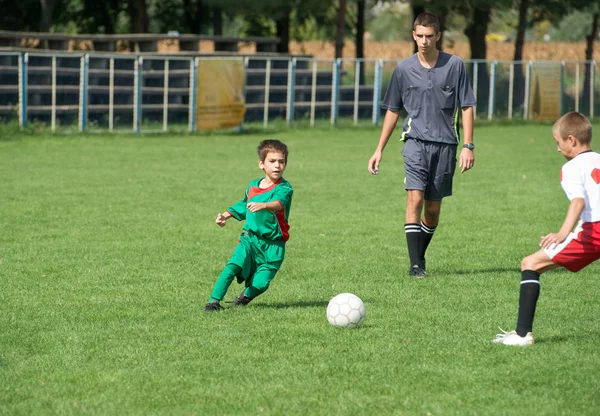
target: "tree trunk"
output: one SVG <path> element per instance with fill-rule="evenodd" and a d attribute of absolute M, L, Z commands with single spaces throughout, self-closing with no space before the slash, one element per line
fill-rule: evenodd
<path fill-rule="evenodd" d="M 471 59 L 475 59 L 486 60 L 487 50 L 485 36 L 486 36 L 491 13 L 490 6 L 484 5 L 480 5 L 474 7 L 471 19 L 471 23 L 465 28 L 465 33 L 469 40 L 471 52 Z M 489 89 L 489 76 L 486 62 L 479 62 L 474 64 L 477 68 L 478 81 L 477 84 L 477 95 L 481 97 L 488 97 Z M 482 111 L 486 111 L 487 107 L 487 102 L 478 102 L 478 106 Z M 473 71 L 471 77 L 473 79 Z"/>
<path fill-rule="evenodd" d="M 437 15 L 438 17 L 440 28 L 440 37 L 438 41 L 436 43 L 436 48 L 441 51 L 443 50 L 443 46 L 444 34 L 446 23 L 445 25 L 446 20 L 445 17 L 447 13 L 447 10 Z"/>
<path fill-rule="evenodd" d="M 203 0 L 184 0 L 185 20 L 186 27 L 184 31 L 188 33 L 197 34 L 202 34 L 204 9 Z"/>
<path fill-rule="evenodd" d="M 593 14 L 593 22 L 591 32 L 586 38 L 586 42 L 585 61 L 586 59 L 585 68 L 584 85 L 582 97 L 583 101 L 582 106 L 583 112 L 587 112 L 591 116 L 590 98 L 593 90 L 590 85 L 592 80 L 592 65 L 594 45 L 594 41 L 598 34 L 599 27 L 600 11 Z"/>
<path fill-rule="evenodd" d="M 347 0 L 339 0 L 336 36 L 335 45 L 335 59 L 343 57 L 344 40 L 345 18 L 346 12 L 346 8 Z"/>
<path fill-rule="evenodd" d="M 356 58 L 360 59 L 364 58 L 364 33 L 365 11 L 365 0 L 357 0 L 357 14 L 356 37 Z M 364 72 L 365 68 L 364 61 L 360 61 L 360 69 L 359 84 L 364 86 L 365 82 L 365 76 Z"/>
<path fill-rule="evenodd" d="M 213 12 L 213 34 L 218 36 L 222 36 L 223 30 L 223 15 L 222 10 L 219 6 L 214 6 L 212 10 Z"/>
<path fill-rule="evenodd" d="M 425 8 L 423 4 L 414 2 L 413 3 L 412 7 L 413 17 L 411 25 L 411 33 L 412 31 L 413 23 L 420 14 L 425 12 Z M 417 42 L 413 42 L 413 52 L 416 53 L 418 52 L 418 47 L 416 43 Z M 411 38 L 412 40 L 412 35 Z"/>
<path fill-rule="evenodd" d="M 524 73 L 526 66 L 519 61 L 523 61 L 523 51 L 525 40 L 525 35 L 527 23 L 527 17 L 530 0 L 521 0 L 519 4 L 519 14 L 517 30 L 515 42 L 514 61 L 514 80 L 513 89 L 514 93 L 513 100 L 513 105 L 519 108 L 524 104 L 525 83 Z"/>
<path fill-rule="evenodd" d="M 52 24 L 52 16 L 53 12 L 56 2 L 55 0 L 40 0 L 41 11 L 41 15 L 39 29 L 40 32 L 49 32 L 50 28 Z"/>
<path fill-rule="evenodd" d="M 277 36 L 280 40 L 280 42 L 277 46 L 277 53 L 289 53 L 290 23 L 290 11 L 286 11 L 276 22 L 276 26 Z"/>
<path fill-rule="evenodd" d="M 133 33 L 149 33 L 149 19 L 147 9 L 147 5 L 145 0 L 129 0 L 129 8 L 130 16 L 131 20 L 130 25 Z"/>
<path fill-rule="evenodd" d="M 114 34 L 116 33 L 114 20 L 112 16 L 113 10 L 117 10 L 118 5 L 113 2 L 107 2 L 103 4 L 101 21 L 104 28 L 104 34 Z"/>

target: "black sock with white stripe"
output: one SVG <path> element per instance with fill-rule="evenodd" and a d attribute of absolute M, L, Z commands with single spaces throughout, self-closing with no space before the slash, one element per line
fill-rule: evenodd
<path fill-rule="evenodd" d="M 430 227 L 426 225 L 422 220 L 420 226 L 421 232 L 420 232 L 419 255 L 419 260 L 422 265 L 424 265 L 425 255 L 426 250 L 432 239 L 435 231 L 437 227 Z"/>
<path fill-rule="evenodd" d="M 524 337 L 527 333 L 532 331 L 532 327 L 533 323 L 536 306 L 540 291 L 540 274 L 532 270 L 524 270 L 521 272 L 522 278 L 520 285 L 520 292 L 518 318 L 516 331 L 519 336 Z"/>
<path fill-rule="evenodd" d="M 412 267 L 419 264 L 419 251 L 421 232 L 421 228 L 419 224 L 413 223 L 404 224 L 406 236 L 409 256 L 410 260 L 410 266 Z"/>

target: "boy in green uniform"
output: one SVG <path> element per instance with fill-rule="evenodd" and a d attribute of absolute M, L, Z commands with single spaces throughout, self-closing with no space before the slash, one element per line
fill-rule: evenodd
<path fill-rule="evenodd" d="M 208 303 L 204 308 L 205 312 L 219 311 L 223 309 L 220 304 L 235 277 L 239 283 L 245 282 L 245 289 L 233 302 L 233 306 L 246 305 L 257 296 L 266 291 L 282 264 L 285 253 L 285 244 L 289 237 L 288 219 L 292 200 L 293 190 L 291 184 L 282 177 L 287 165 L 288 150 L 285 144 L 277 140 L 263 140 L 257 148 L 259 158 L 258 165 L 265 173 L 265 177 L 252 181 L 246 190 L 244 198 L 230 207 L 224 212 L 217 215 L 216 224 L 223 228 L 229 218 L 246 221 L 236 249 L 216 282 Z"/>

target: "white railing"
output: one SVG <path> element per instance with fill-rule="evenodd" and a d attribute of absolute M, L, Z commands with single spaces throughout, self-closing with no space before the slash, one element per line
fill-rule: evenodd
<path fill-rule="evenodd" d="M 7 121 L 17 119 L 21 128 L 33 121 L 46 123 L 53 131 L 76 125 L 79 131 L 98 129 L 111 131 L 160 132 L 182 130 L 194 133 L 198 127 L 196 123 L 197 68 L 199 60 L 212 58 L 147 55 L 0 52 L 0 119 Z M 311 126 L 321 123 L 338 124 L 342 119 L 354 124 L 365 123 L 379 125 L 381 116 L 381 103 L 392 73 L 399 60 L 365 59 L 329 59 L 248 56 L 217 58 L 222 59 L 243 59 L 246 70 L 246 83 L 244 90 L 247 111 L 244 123 L 261 123 L 265 127 L 279 120 L 291 125 L 304 122 Z M 595 95 L 600 89 L 596 87 L 596 61 L 560 61 L 554 62 L 465 60 L 477 100 L 476 117 L 482 119 L 532 119 L 532 91 L 540 91 L 539 85 L 532 85 L 532 71 L 541 65 L 552 66 L 556 78 L 552 88 L 556 89 L 561 114 L 573 110 L 583 112 L 591 118 L 597 113 Z"/>

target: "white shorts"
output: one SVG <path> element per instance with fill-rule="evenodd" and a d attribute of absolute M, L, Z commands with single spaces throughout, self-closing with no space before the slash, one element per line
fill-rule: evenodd
<path fill-rule="evenodd" d="M 600 222 L 588 223 L 584 223 L 580 222 L 574 231 L 570 233 L 566 239 L 560 244 L 544 249 L 545 253 L 551 258 L 554 263 L 565 268 L 570 271 L 576 272 L 582 269 L 596 260 L 600 258 Z"/>

